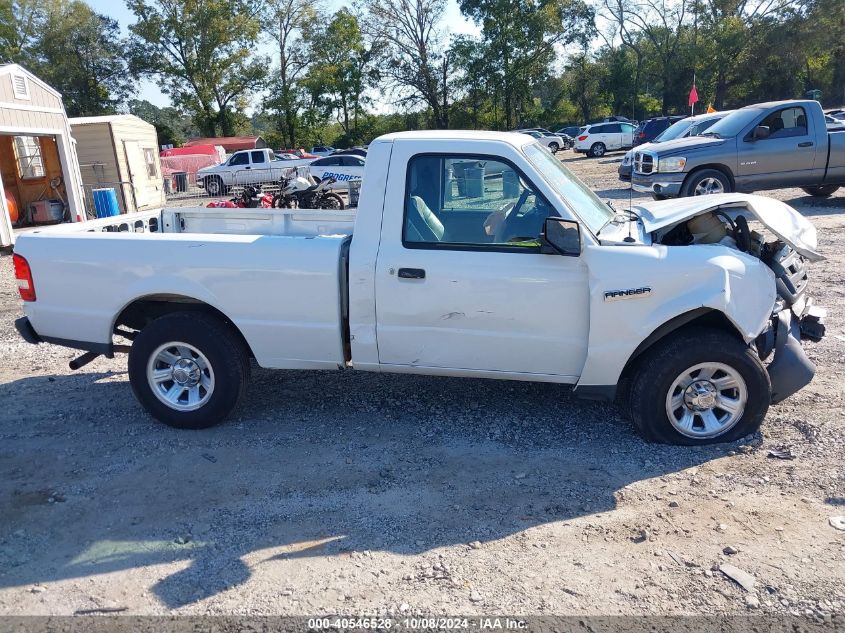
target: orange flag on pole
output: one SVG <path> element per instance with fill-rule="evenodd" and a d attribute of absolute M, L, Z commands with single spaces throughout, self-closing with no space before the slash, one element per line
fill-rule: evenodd
<path fill-rule="evenodd" d="M 714 113 L 718 111 L 711 105 L 713 104 L 708 104 L 708 106 L 706 112 L 709 113 Z"/>

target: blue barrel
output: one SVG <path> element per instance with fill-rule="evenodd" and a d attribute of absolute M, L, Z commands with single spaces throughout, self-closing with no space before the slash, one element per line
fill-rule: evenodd
<path fill-rule="evenodd" d="M 93 200 L 97 218 L 105 218 L 120 215 L 120 211 L 115 190 L 114 188 L 101 188 L 92 190 Z"/>

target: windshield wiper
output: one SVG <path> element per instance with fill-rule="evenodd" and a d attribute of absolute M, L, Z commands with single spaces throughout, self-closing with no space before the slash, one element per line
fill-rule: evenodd
<path fill-rule="evenodd" d="M 706 131 L 702 133 L 697 136 L 711 136 L 720 139 L 723 137 L 718 133 L 709 131 Z"/>

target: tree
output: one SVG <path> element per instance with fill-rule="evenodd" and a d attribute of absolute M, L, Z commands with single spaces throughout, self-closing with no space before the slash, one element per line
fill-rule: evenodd
<path fill-rule="evenodd" d="M 693 0 L 621 0 L 603 0 L 605 9 L 618 27 L 621 42 L 636 53 L 638 73 L 644 58 L 657 63 L 662 90 L 662 113 L 668 113 L 672 99 L 673 76 L 679 68 L 679 58 L 684 34 L 688 27 L 689 10 Z M 650 49 L 651 56 L 644 52 L 646 48 Z M 693 76 L 689 76 L 690 87 Z"/>
<path fill-rule="evenodd" d="M 48 0 L 0 0 L 0 60 L 4 63 L 17 63 L 28 67 L 33 55 L 33 49 L 40 40 L 39 35 L 42 30 L 45 19 Z"/>
<path fill-rule="evenodd" d="M 266 31 L 275 41 L 278 49 L 280 62 L 278 73 L 274 73 L 271 83 L 271 93 L 265 104 L 279 113 L 279 128 L 282 132 L 283 145 L 287 147 L 295 147 L 297 142 L 296 130 L 302 101 L 298 82 L 309 64 L 309 58 L 303 35 L 305 31 L 313 29 L 319 18 L 319 12 L 314 3 L 309 0 L 271 0 L 268 6 L 268 16 Z"/>
<path fill-rule="evenodd" d="M 270 61 L 253 53 L 260 31 L 259 0 L 127 0 L 127 5 L 137 18 L 137 22 L 129 27 L 132 33 L 132 68 L 140 73 L 158 77 L 162 80 L 162 89 L 173 98 L 174 104 L 190 111 L 203 134 L 210 136 L 235 134 L 239 113 L 247 105 L 246 96 L 260 89 Z"/>
<path fill-rule="evenodd" d="M 57 2 L 48 9 L 37 50 L 38 60 L 34 69 L 40 77 L 59 91 L 62 95 L 66 111 L 72 116 L 87 116 L 114 113 L 119 105 L 134 91 L 132 80 L 127 71 L 124 40 L 120 36 L 120 28 L 115 20 L 96 13 L 86 4 L 80 0 L 73 0 L 69 2 Z"/>
<path fill-rule="evenodd" d="M 366 101 L 365 89 L 376 81 L 379 75 L 373 63 L 378 51 L 377 46 L 367 44 L 364 40 L 357 17 L 345 8 L 338 11 L 325 26 L 318 24 L 306 33 L 310 56 L 313 61 L 303 82 L 311 97 L 313 104 L 327 114 L 334 114 L 344 131 L 346 143 L 358 142 L 358 121 Z"/>
<path fill-rule="evenodd" d="M 593 10 L 580 0 L 459 0 L 460 10 L 481 26 L 481 38 L 474 42 L 476 50 L 467 54 L 467 47 L 473 46 L 471 41 L 461 41 L 462 58 L 472 60 L 474 73 L 482 73 L 487 86 L 497 86 L 497 95 L 501 98 L 504 123 L 507 128 L 513 127 L 524 111 L 526 102 L 532 99 L 532 89 L 537 82 L 549 74 L 559 45 L 579 42 L 585 47 L 594 30 Z"/>
<path fill-rule="evenodd" d="M 170 144 L 180 147 L 188 137 L 198 136 L 199 131 L 192 122 L 191 117 L 173 107 L 158 107 L 146 100 L 130 99 L 127 104 L 129 113 L 139 117 L 156 127 L 159 143 L 163 145 Z"/>
<path fill-rule="evenodd" d="M 386 45 L 384 72 L 396 88 L 407 94 L 400 100 L 409 105 L 423 104 L 431 110 L 434 126 L 438 128 L 447 128 L 449 121 L 449 85 L 450 55 L 439 27 L 446 7 L 446 0 L 369 0 L 366 4 L 368 15 L 367 23 L 375 39 L 384 41 Z"/>

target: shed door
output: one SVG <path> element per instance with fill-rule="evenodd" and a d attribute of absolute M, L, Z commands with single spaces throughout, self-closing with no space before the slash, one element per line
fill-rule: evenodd
<path fill-rule="evenodd" d="M 158 207 L 162 205 L 161 192 L 161 179 L 154 155 L 155 149 L 142 147 L 138 141 L 125 140 L 123 142 L 136 208 L 135 210 L 142 210 L 147 208 Z"/>

